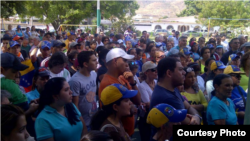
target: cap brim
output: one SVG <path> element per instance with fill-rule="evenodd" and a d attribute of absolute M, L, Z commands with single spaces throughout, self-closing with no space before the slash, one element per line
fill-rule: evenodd
<path fill-rule="evenodd" d="M 15 66 L 12 68 L 18 71 L 22 71 L 30 67 L 22 64 L 20 64 Z"/>
<path fill-rule="evenodd" d="M 171 117 L 169 117 L 169 121 L 172 122 L 181 122 L 185 119 L 187 114 L 187 110 L 185 109 L 181 109 L 183 110 L 176 110 L 174 111 L 174 115 Z"/>
<path fill-rule="evenodd" d="M 122 98 L 131 98 L 137 95 L 138 91 L 136 90 L 128 90 L 123 94 Z"/>
<path fill-rule="evenodd" d="M 131 55 L 127 54 L 123 56 L 120 56 L 125 59 L 130 60 L 134 58 L 134 55 Z"/>
<path fill-rule="evenodd" d="M 217 67 L 217 69 L 225 69 L 227 67 L 225 66 L 219 66 L 221 67 Z"/>

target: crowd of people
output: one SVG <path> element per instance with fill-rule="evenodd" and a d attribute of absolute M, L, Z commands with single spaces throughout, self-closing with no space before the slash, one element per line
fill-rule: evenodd
<path fill-rule="evenodd" d="M 150 40 L 148 32 L 143 30 L 141 37 L 133 31 L 130 25 L 124 33 L 106 35 L 102 32 L 93 35 L 88 32 L 85 33 L 81 30 L 64 32 L 37 34 L 33 25 L 31 32 L 28 26 L 25 33 L 20 31 L 20 25 L 15 32 L 9 27 L 1 40 L 1 140 L 6 141 L 117 141 L 132 141 L 134 130 L 138 127 L 142 141 L 158 141 L 173 140 L 173 125 L 243 125 L 245 113 L 250 67 L 250 44 L 247 37 L 241 35 L 237 38 L 227 40 L 225 36 L 212 36 L 207 42 L 204 37 L 200 37 L 197 42 L 195 36 L 188 41 L 188 37 L 180 35 L 179 31 L 173 31 L 171 36 L 156 35 L 155 40 Z"/>

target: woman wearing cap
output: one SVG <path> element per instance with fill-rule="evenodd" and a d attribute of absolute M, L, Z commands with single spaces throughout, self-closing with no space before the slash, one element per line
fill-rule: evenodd
<path fill-rule="evenodd" d="M 181 123 L 186 117 L 191 115 L 187 115 L 187 110 L 185 109 L 176 109 L 170 105 L 166 104 L 160 104 L 151 109 L 147 117 L 147 123 L 153 125 L 157 130 L 156 134 L 151 138 L 151 141 L 164 141 L 172 139 L 173 133 L 173 125 L 180 125 L 180 121 Z"/>
<path fill-rule="evenodd" d="M 223 55 L 224 54 L 223 47 L 222 45 L 217 45 L 214 53 L 213 56 L 217 62 L 218 61 L 219 61 Z"/>
<path fill-rule="evenodd" d="M 139 92 L 135 90 L 128 90 L 127 88 L 120 84 L 112 84 L 103 89 L 100 99 L 102 103 L 102 110 L 98 111 L 92 118 L 91 123 L 91 129 L 94 130 L 99 130 L 107 133 L 111 136 L 114 141 L 131 141 L 131 140 L 128 134 L 126 133 L 121 121 L 122 119 L 123 118 L 131 115 L 131 111 L 130 111 L 132 104 L 131 100 L 129 99 L 133 97 Z"/>
<path fill-rule="evenodd" d="M 239 56 L 235 54 L 231 54 L 229 57 L 228 65 L 234 65 L 238 67 L 240 66 L 240 56 Z"/>
<path fill-rule="evenodd" d="M 25 35 L 22 33 L 21 26 L 19 25 L 17 25 L 16 34 L 17 36 L 22 37 Z"/>
<path fill-rule="evenodd" d="M 197 85 L 195 85 L 197 80 L 196 77 L 195 73 L 193 68 L 189 67 L 185 68 L 184 69 L 185 73 L 186 72 L 185 76 L 184 87 L 184 92 L 181 92 L 181 94 L 187 98 L 190 105 L 200 113 L 200 117 L 206 109 L 208 104 L 204 96 L 202 91 L 201 91 Z M 200 123 L 203 124 L 203 123 L 204 122 Z"/>
<path fill-rule="evenodd" d="M 192 53 L 192 58 L 194 58 L 194 62 L 195 62 L 200 59 L 200 56 L 198 47 L 198 43 L 194 41 L 190 43 L 191 51 L 193 54 Z"/>
<path fill-rule="evenodd" d="M 32 85 L 32 91 L 30 91 L 30 92 L 26 94 L 27 100 L 28 98 L 28 103 L 29 103 L 33 100 L 38 99 L 43 90 L 45 85 L 49 79 L 49 72 L 46 68 L 40 67 L 39 70 L 38 69 L 34 75 Z"/>
<path fill-rule="evenodd" d="M 210 75 L 209 73 L 207 80 L 206 81 L 206 90 L 208 99 L 211 100 L 211 93 L 214 89 L 213 83 L 213 79 L 214 79 L 216 75 L 221 74 L 222 74 L 224 70 L 227 67 L 225 66 L 224 66 L 223 62 L 219 61 L 214 61 L 211 65 L 210 67 L 211 69 Z"/>
<path fill-rule="evenodd" d="M 64 78 L 56 77 L 58 78 L 53 78 L 48 81 L 45 85 L 44 90 L 40 96 L 39 103 L 39 109 L 38 107 L 39 114 L 35 122 L 35 129 L 38 141 L 52 140 L 55 141 L 80 141 L 81 138 L 86 130 L 85 124 L 78 109 L 76 107 L 72 102 L 72 92 L 67 82 Z"/>
<path fill-rule="evenodd" d="M 199 61 L 199 63 L 201 67 L 201 74 L 205 73 L 204 72 L 205 64 L 206 60 L 210 58 L 210 49 L 207 47 L 205 47 L 201 49 L 201 57 L 202 57 Z"/>
<path fill-rule="evenodd" d="M 241 77 L 242 77 L 241 79 L 240 86 L 247 92 L 249 88 L 248 87 L 249 80 L 250 74 L 249 75 L 250 71 L 250 52 L 245 53 L 242 57 L 241 62 L 241 66 L 240 64 L 241 68 L 239 69 L 243 72 L 245 72 L 245 74 L 242 74 Z"/>
<path fill-rule="evenodd" d="M 151 98 L 154 88 L 155 87 L 157 83 L 156 78 L 157 80 L 157 72 L 156 68 L 157 66 L 154 62 L 150 61 L 148 61 L 144 63 L 142 67 L 141 80 L 142 81 L 139 85 L 138 88 L 141 94 L 142 103 L 146 103 L 145 104 L 146 113 L 144 111 L 140 111 L 145 113 L 145 114 L 140 115 L 139 125 L 139 129 L 141 137 L 141 140 L 146 141 L 149 139 L 150 135 L 150 130 L 151 132 L 150 125 L 149 127 L 147 123 L 146 125 L 146 120 L 149 109 Z"/>
<path fill-rule="evenodd" d="M 235 111 L 235 106 L 232 100 L 230 99 L 233 88 L 233 81 L 231 77 L 231 76 L 224 74 L 217 74 L 219 75 L 215 76 L 213 83 L 214 89 L 212 93 L 213 96 L 211 100 L 208 105 L 207 110 L 207 119 L 208 125 L 236 125 L 237 123 L 237 117 Z"/>
<path fill-rule="evenodd" d="M 233 65 L 230 65 L 226 67 L 224 71 L 224 74 L 226 74 L 230 75 L 233 81 L 233 87 L 232 94 L 230 98 L 234 103 L 236 108 L 236 114 L 238 118 L 238 121 L 239 125 L 243 125 L 245 113 L 246 102 L 247 94 L 241 86 L 239 86 L 241 78 L 241 74 L 243 74 L 238 67 Z"/>

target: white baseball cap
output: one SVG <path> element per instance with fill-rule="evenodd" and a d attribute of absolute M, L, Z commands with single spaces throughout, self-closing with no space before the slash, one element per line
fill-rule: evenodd
<path fill-rule="evenodd" d="M 150 69 L 155 69 L 157 66 L 154 62 L 150 61 L 148 61 L 144 63 L 142 67 L 142 71 L 143 73 Z"/>
<path fill-rule="evenodd" d="M 107 53 L 106 58 L 106 62 L 112 61 L 111 60 L 119 57 L 129 60 L 134 58 L 134 55 L 130 55 L 126 53 L 123 49 L 119 48 L 114 48 L 112 49 Z"/>

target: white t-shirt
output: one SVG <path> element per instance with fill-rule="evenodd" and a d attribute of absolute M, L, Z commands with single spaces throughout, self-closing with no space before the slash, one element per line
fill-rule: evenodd
<path fill-rule="evenodd" d="M 150 102 L 151 98 L 153 92 L 149 85 L 144 81 L 143 82 L 139 84 L 138 88 L 141 95 L 142 102 L 146 103 Z M 158 81 L 154 80 L 155 81 L 155 85 L 158 83 L 156 82 Z"/>
<path fill-rule="evenodd" d="M 207 95 L 210 101 L 211 97 L 211 93 L 214 89 L 213 84 L 213 80 L 209 80 L 208 82 L 207 80 L 206 87 Z"/>
<path fill-rule="evenodd" d="M 137 84 L 136 83 L 137 88 L 138 86 L 140 83 L 140 82 L 137 76 L 135 74 L 134 79 L 135 80 Z"/>
<path fill-rule="evenodd" d="M 179 42 L 179 41 L 175 36 L 174 38 L 174 46 L 177 46 Z"/>
<path fill-rule="evenodd" d="M 226 41 L 221 41 L 221 46 L 222 44 L 223 48 L 226 52 L 229 51 L 229 43 L 225 40 Z"/>
<path fill-rule="evenodd" d="M 100 46 L 104 46 L 104 45 L 101 41 L 99 45 L 97 41 L 96 40 L 97 48 Z"/>
<path fill-rule="evenodd" d="M 56 77 L 64 77 L 68 83 L 71 77 L 70 72 L 66 69 L 64 67 L 64 70 L 57 74 L 55 74 L 49 70 L 50 72 L 50 79 Z"/>
<path fill-rule="evenodd" d="M 205 83 L 202 77 L 201 76 L 197 76 L 197 80 L 199 88 L 203 93 L 205 91 L 205 87 L 204 83 Z"/>

